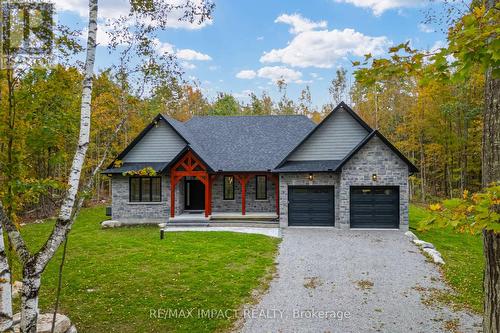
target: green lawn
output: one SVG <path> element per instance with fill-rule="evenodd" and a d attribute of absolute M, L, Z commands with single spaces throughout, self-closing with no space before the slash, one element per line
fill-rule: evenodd
<path fill-rule="evenodd" d="M 425 232 L 421 232 L 411 229 L 421 239 L 433 243 L 438 251 L 442 254 L 445 264 L 443 267 L 443 273 L 450 286 L 454 288 L 457 293 L 456 295 L 442 295 L 446 300 L 469 308 L 479 313 L 482 312 L 483 293 L 482 288 L 482 283 L 484 264 L 482 243 L 482 239 L 480 235 L 474 235 L 458 233 L 450 229 L 435 229 Z M 415 205 L 411 205 L 410 210 L 410 228 L 416 228 L 418 221 L 433 213 L 423 208 Z"/>
<path fill-rule="evenodd" d="M 144 227 L 101 230 L 99 223 L 106 219 L 103 206 L 82 210 L 69 239 L 63 287 L 61 311 L 69 316 L 81 332 L 210 332 L 224 330 L 232 324 L 233 319 L 222 318 L 214 319 L 197 319 L 197 310 L 216 310 L 237 309 L 246 302 L 251 301 L 252 290 L 265 286 L 274 268 L 274 260 L 279 240 L 260 235 L 215 232 L 205 233 L 188 232 L 167 234 L 165 240 L 160 240 L 158 228 Z M 43 274 L 40 304 L 41 309 L 47 311 L 53 307 L 60 254 L 59 252 Z M 22 227 L 22 233 L 34 249 L 41 246 L 50 231 L 52 222 L 30 225 Z M 187 310 L 195 307 L 194 318 L 162 319 L 150 318 L 153 310 L 183 309 Z M 19 280 L 19 267 L 14 270 Z"/>

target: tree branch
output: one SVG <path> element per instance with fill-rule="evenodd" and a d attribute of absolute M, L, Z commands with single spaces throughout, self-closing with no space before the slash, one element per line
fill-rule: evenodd
<path fill-rule="evenodd" d="M 25 264 L 32 258 L 25 242 L 16 226 L 12 220 L 6 215 L 1 200 L 0 203 L 0 221 L 8 236 L 9 240 L 22 263 Z"/>

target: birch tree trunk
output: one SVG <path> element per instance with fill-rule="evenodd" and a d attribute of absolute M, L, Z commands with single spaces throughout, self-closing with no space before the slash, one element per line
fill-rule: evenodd
<path fill-rule="evenodd" d="M 13 323 L 12 318 L 12 295 L 11 278 L 10 269 L 5 249 L 3 228 L 0 222 L 0 332 L 11 332 Z"/>
<path fill-rule="evenodd" d="M 76 198 L 78 192 L 82 170 L 90 139 L 91 107 L 92 83 L 93 79 L 96 45 L 98 0 L 89 0 L 89 19 L 86 57 L 82 92 L 80 116 L 80 130 L 78 144 L 73 160 L 68 181 L 68 188 L 62 204 L 58 218 L 50 236 L 47 241 L 38 253 L 25 263 L 23 271 L 23 285 L 21 301 L 21 322 L 20 327 L 22 333 L 36 333 L 36 327 L 38 316 L 38 302 L 40 283 L 40 277 L 49 261 L 66 238 L 72 224 Z"/>
<path fill-rule="evenodd" d="M 21 291 L 21 332 L 32 333 L 36 333 L 37 329 L 37 322 L 39 309 L 38 308 L 38 295 L 41 283 L 40 274 L 36 274 L 33 272 L 29 272 L 30 270 L 25 269 L 23 273 L 23 285 Z"/>

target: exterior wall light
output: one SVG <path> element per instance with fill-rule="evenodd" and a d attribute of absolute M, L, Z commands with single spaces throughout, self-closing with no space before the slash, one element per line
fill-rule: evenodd
<path fill-rule="evenodd" d="M 308 178 L 309 181 L 313 181 L 314 178 L 313 173 L 309 173 Z"/>
<path fill-rule="evenodd" d="M 372 181 L 375 181 L 376 182 L 378 178 L 377 175 L 378 174 L 372 174 Z"/>

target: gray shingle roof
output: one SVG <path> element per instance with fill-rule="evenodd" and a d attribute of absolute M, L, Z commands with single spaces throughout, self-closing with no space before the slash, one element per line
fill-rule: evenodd
<path fill-rule="evenodd" d="M 165 117 L 168 122 L 186 139 L 193 150 L 215 171 L 260 171 L 273 170 L 278 164 L 316 125 L 307 117 L 294 115 L 284 116 L 213 116 L 195 117 L 184 123 Z"/>

